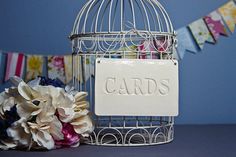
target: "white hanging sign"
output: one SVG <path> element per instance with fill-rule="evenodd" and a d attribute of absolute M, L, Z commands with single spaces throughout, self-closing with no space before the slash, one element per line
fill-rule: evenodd
<path fill-rule="evenodd" d="M 178 62 L 175 60 L 151 60 L 129 59 L 111 59 L 99 58 L 96 60 L 95 99 L 95 113 L 100 116 L 178 116 L 178 97 L 179 93 L 178 80 Z"/>

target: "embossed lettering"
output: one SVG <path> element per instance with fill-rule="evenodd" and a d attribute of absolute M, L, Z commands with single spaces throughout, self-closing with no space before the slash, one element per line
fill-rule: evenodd
<path fill-rule="evenodd" d="M 162 96 L 165 96 L 169 94 L 170 89 L 169 85 L 170 87 L 169 80 L 168 79 L 164 79 L 160 81 L 160 84 L 159 91 Z"/>
<path fill-rule="evenodd" d="M 147 89 L 148 95 L 150 95 L 155 94 L 155 93 L 157 89 L 157 83 L 155 79 L 150 78 L 146 78 L 146 79 L 148 82 Z"/>
<path fill-rule="evenodd" d="M 134 95 L 149 96 L 153 95 L 166 96 L 169 94 L 170 90 L 170 80 L 168 79 L 156 80 L 152 78 L 121 78 L 109 77 L 106 79 L 105 86 L 105 93 L 108 94 L 127 95 Z"/>
<path fill-rule="evenodd" d="M 116 91 L 115 87 L 116 79 L 114 78 L 107 78 L 106 80 L 105 87 L 105 91 L 109 94 L 111 94 L 115 92 Z"/>
<path fill-rule="evenodd" d="M 134 82 L 134 94 L 137 95 L 144 95 L 144 93 L 143 90 L 144 92 L 142 80 L 139 78 L 133 78 Z"/>
<path fill-rule="evenodd" d="M 123 79 L 122 80 L 120 85 L 119 94 L 124 95 L 128 95 L 129 93 L 126 81 L 127 80 Z"/>

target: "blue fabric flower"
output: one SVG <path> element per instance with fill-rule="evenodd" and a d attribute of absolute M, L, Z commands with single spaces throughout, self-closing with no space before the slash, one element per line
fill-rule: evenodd
<path fill-rule="evenodd" d="M 11 124 L 19 120 L 20 118 L 17 112 L 17 110 L 16 105 L 9 110 L 11 111 L 6 111 L 4 114 L 8 125 L 11 126 Z"/>
<path fill-rule="evenodd" d="M 0 139 L 4 139 L 3 140 L 8 138 L 7 132 L 6 131 L 12 124 L 20 119 L 19 114 L 18 116 L 16 105 L 9 110 L 11 111 L 7 111 L 4 113 L 5 119 L 0 119 Z"/>
<path fill-rule="evenodd" d="M 65 86 L 65 85 L 61 80 L 57 79 L 52 79 L 44 77 L 39 77 L 41 78 L 40 83 L 40 85 L 45 86 L 51 85 L 55 87 L 57 87 L 64 88 Z"/>
<path fill-rule="evenodd" d="M 4 140 L 8 138 L 7 132 L 6 131 L 9 126 L 8 125 L 6 121 L 1 119 L 0 122 L 0 139 Z"/>

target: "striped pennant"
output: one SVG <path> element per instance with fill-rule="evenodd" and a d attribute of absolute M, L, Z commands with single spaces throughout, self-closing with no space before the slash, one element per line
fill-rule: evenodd
<path fill-rule="evenodd" d="M 25 58 L 24 54 L 20 53 L 8 53 L 7 56 L 7 64 L 5 76 L 5 81 L 9 80 L 11 78 L 9 77 L 17 76 L 22 78 L 23 76 L 25 62 Z"/>

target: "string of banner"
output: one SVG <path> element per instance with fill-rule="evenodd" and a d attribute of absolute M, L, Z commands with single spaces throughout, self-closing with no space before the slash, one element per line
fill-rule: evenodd
<path fill-rule="evenodd" d="M 236 0 L 231 0 L 216 10 L 205 16 L 204 17 L 193 22 L 186 27 L 181 28 L 177 30 L 178 47 L 175 55 L 177 59 L 183 59 L 186 52 L 191 52 L 196 53 L 204 48 L 204 44 L 207 42 L 215 44 L 219 39 L 220 35 L 228 36 L 233 33 L 235 29 L 236 19 Z M 26 55 L 22 53 L 14 53 L 8 52 L 4 53 L 3 50 L 0 54 L 1 63 L 0 64 L 6 70 L 1 70 L 0 75 L 1 76 L 0 81 L 2 83 L 6 81 L 11 77 L 15 75 L 25 79 L 27 81 L 31 80 L 38 76 L 42 76 L 45 63 L 47 65 L 47 73 L 48 77 L 53 79 L 56 78 L 60 79 L 63 83 L 69 83 L 72 79 L 72 55 L 60 56 L 49 56 L 45 57 L 38 55 Z M 92 67 L 91 62 L 87 61 L 86 62 L 87 65 Z M 95 70 L 91 70 L 93 74 L 85 74 L 88 75 L 93 75 Z M 227 28 L 229 29 L 231 33 L 228 33 Z"/>

